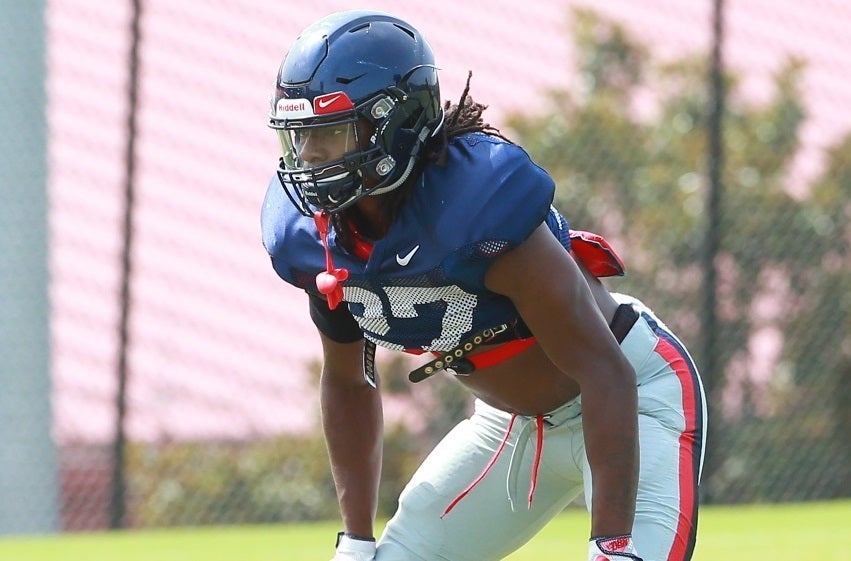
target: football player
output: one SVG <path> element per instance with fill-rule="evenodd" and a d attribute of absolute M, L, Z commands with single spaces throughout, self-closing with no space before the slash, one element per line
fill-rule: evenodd
<path fill-rule="evenodd" d="M 317 327 L 324 358 L 320 387 L 321 415 L 344 528 L 337 538 L 335 561 L 481 561 L 501 559 L 525 543 L 583 491 L 591 516 L 588 560 L 690 560 L 695 541 L 706 410 L 698 372 L 683 345 L 647 307 L 634 298 L 609 292 L 597 277 L 623 274 L 623 263 L 602 237 L 569 230 L 567 220 L 553 207 L 554 181 L 521 149 L 481 119 L 485 107 L 468 97 L 469 81 L 457 104 L 442 104 L 433 53 L 424 37 L 411 25 L 391 15 L 368 11 L 333 13 L 305 29 L 292 44 L 278 71 L 269 123 L 280 139 L 282 155 L 262 208 L 262 239 L 279 277 L 306 291 L 310 316 Z M 454 428 L 428 456 L 401 494 L 398 509 L 376 542 L 373 531 L 382 456 L 382 409 L 374 363 L 375 346 L 425 355 L 410 379 L 419 382 L 442 370 L 456 376 L 475 396 L 474 414 Z"/>

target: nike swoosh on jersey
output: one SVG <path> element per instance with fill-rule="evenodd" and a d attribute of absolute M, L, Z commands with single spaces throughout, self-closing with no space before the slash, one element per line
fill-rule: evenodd
<path fill-rule="evenodd" d="M 418 250 L 420 246 L 416 245 L 414 248 L 403 257 L 398 254 L 396 255 L 396 259 L 397 263 L 401 266 L 407 266 L 413 256 Z"/>

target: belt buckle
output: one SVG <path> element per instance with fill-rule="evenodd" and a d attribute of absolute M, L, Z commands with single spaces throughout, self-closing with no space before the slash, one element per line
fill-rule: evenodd
<path fill-rule="evenodd" d="M 506 324 L 502 324 L 496 327 L 488 329 L 482 332 L 483 337 L 486 341 L 491 339 L 497 335 L 501 334 L 507 330 L 509 326 Z"/>

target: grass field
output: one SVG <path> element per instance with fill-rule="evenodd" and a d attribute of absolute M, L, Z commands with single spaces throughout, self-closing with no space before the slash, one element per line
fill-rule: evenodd
<path fill-rule="evenodd" d="M 313 523 L 297 525 L 210 528 L 59 535 L 48 537 L 0 537 L 0 560 L 7 561 L 328 561 L 332 556 L 332 543 L 338 527 L 337 523 Z M 776 506 L 707 507 L 702 510 L 698 543 L 693 561 L 851 561 L 851 500 Z M 583 510 L 569 510 L 554 521 L 530 543 L 509 557 L 507 561 L 577 561 L 585 559 L 588 519 Z"/>

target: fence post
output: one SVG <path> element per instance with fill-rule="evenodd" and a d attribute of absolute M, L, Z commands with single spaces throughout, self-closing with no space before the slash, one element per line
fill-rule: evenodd
<path fill-rule="evenodd" d="M 720 426 L 720 412 L 715 405 L 716 390 L 722 385 L 722 370 L 718 355 L 717 288 L 716 258 L 720 248 L 723 187 L 724 150 L 723 141 L 723 117 L 725 108 L 724 65 L 723 60 L 724 0 L 713 0 L 712 31 L 712 44 L 709 73 L 709 93 L 710 105 L 707 123 L 707 162 L 708 184 L 705 215 L 707 219 L 702 257 L 703 265 L 703 302 L 702 321 L 703 343 L 699 366 L 703 374 L 709 416 L 705 464 L 704 482 L 711 478 L 721 462 L 717 452 L 722 448 L 718 445 L 719 431 L 712 430 Z M 704 486 L 704 499 L 711 503 L 711 486 Z"/>
<path fill-rule="evenodd" d="M 55 531 L 58 527 L 56 450 L 52 437 L 48 277 L 47 178 L 45 92 L 45 30 L 43 1 L 20 2 L 13 0 L 0 0 L 0 23 L 4 24 L 0 33 L 0 189 L 0 255 L 4 261 L 0 269 L 0 444 L 0 534 L 47 533 Z"/>
<path fill-rule="evenodd" d="M 110 505 L 110 529 L 122 529 L 126 522 L 126 433 L 125 422 L 127 406 L 128 369 L 127 360 L 129 348 L 129 328 L 131 305 L 130 287 L 132 278 L 132 262 L 135 204 L 135 184 L 138 93 L 142 0 L 132 0 L 128 86 L 126 142 L 125 149 L 125 180 L 122 260 L 121 267 L 119 338 L 117 377 L 115 436 L 113 444 L 113 472 Z"/>

